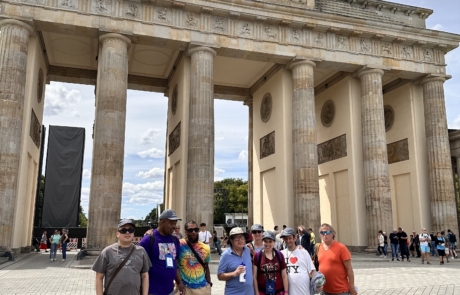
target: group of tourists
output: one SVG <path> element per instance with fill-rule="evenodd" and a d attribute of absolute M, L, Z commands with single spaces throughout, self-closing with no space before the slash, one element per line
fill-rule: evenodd
<path fill-rule="evenodd" d="M 457 258 L 456 247 L 457 237 L 449 228 L 447 232 L 441 231 L 436 233 L 433 231 L 429 234 L 425 228 L 422 228 L 422 232 L 418 234 L 414 231 L 408 236 L 406 232 L 400 227 L 397 229 L 393 229 L 392 233 L 388 237 L 384 231 L 380 230 L 377 237 L 378 243 L 377 255 L 383 258 L 388 258 L 388 244 L 391 244 L 392 260 L 403 261 L 407 258 L 407 262 L 410 262 L 410 256 L 420 258 L 422 263 L 431 264 L 430 260 L 430 256 L 438 256 L 441 265 L 444 264 L 444 257 L 448 263 L 449 261 L 449 254 L 451 259 Z"/>
<path fill-rule="evenodd" d="M 37 249 L 37 252 L 41 252 L 42 249 L 44 252 L 48 252 L 48 241 L 50 244 L 50 261 L 56 261 L 57 249 L 61 246 L 62 253 L 62 257 L 61 262 L 65 262 L 66 260 L 67 245 L 69 241 L 68 230 L 66 229 L 62 229 L 62 232 L 56 229 L 49 239 L 47 236 L 47 231 L 44 231 L 40 240 L 40 245 Z"/>
<path fill-rule="evenodd" d="M 301 226 L 296 229 L 285 227 L 281 232 L 265 231 L 262 225 L 256 224 L 251 227 L 252 241 L 248 243 L 249 234 L 239 227 L 233 228 L 228 235 L 228 246 L 221 254 L 217 275 L 218 279 L 225 282 L 225 294 L 233 295 L 298 294 L 306 295 L 320 292 L 324 295 L 337 294 L 357 294 L 354 284 L 354 276 L 351 264 L 351 255 L 345 246 L 335 240 L 335 230 L 330 224 L 322 224 L 319 230 L 322 242 L 313 251 L 313 259 L 310 254 L 312 233 Z M 135 224 L 130 219 L 122 219 L 118 225 L 117 242 L 105 248 L 95 262 L 92 268 L 96 273 L 96 294 L 151 295 L 210 295 L 212 286 L 209 265 L 211 258 L 209 245 L 219 240 L 216 233 L 211 234 L 206 228 L 206 224 L 193 221 L 187 221 L 184 226 L 184 237 L 177 225 L 179 218 L 173 210 L 167 209 L 161 213 L 158 229 L 147 231 L 138 246 L 133 244 Z M 282 243 L 277 243 L 277 235 L 281 239 Z"/>

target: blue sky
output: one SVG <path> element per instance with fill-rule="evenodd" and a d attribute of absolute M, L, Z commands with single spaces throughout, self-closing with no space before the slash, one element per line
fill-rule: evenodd
<path fill-rule="evenodd" d="M 124 178 L 121 216 L 129 218 L 144 218 L 157 204 L 162 202 L 166 128 L 167 99 L 163 94 L 128 90 Z M 84 172 L 82 186 L 82 205 L 87 215 L 88 210 L 92 153 L 92 126 L 94 119 L 94 86 L 59 83 L 52 83 L 46 87 L 45 108 L 43 123 L 46 127 L 52 125 L 82 127 L 86 129 L 86 141 L 84 161 Z M 247 179 L 247 142 L 248 108 L 239 102 L 215 100 L 215 180 L 231 177 Z M 427 20 L 427 28 L 460 34 L 460 23 L 457 18 L 460 7 L 460 0 L 399 0 L 394 2 L 433 9 L 434 13 Z M 447 55 L 446 60 L 448 65 L 447 72 L 454 77 L 445 83 L 446 107 L 449 128 L 460 129 L 460 49 L 456 49 Z"/>

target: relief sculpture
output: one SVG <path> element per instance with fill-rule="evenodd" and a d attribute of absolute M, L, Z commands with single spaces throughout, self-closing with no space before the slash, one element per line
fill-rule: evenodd
<path fill-rule="evenodd" d="M 137 17 L 138 13 L 138 8 L 137 6 L 133 4 L 129 4 L 128 7 L 126 14 L 127 15 L 129 15 L 133 17 Z"/>
<path fill-rule="evenodd" d="M 264 158 L 270 155 L 275 153 L 275 131 L 273 131 L 260 139 L 260 159 Z"/>
<path fill-rule="evenodd" d="M 334 118 L 335 112 L 335 104 L 332 102 L 334 101 L 328 100 L 330 101 L 326 101 L 322 108 L 321 114 L 321 118 L 322 124 L 326 127 L 332 126 L 331 125 L 332 123 Z"/>
<path fill-rule="evenodd" d="M 107 10 L 107 6 L 106 5 L 105 0 L 96 0 L 96 9 L 101 12 Z"/>
<path fill-rule="evenodd" d="M 369 41 L 365 39 L 361 39 L 360 41 L 361 49 L 362 52 L 370 52 L 371 50 L 370 42 Z"/>
<path fill-rule="evenodd" d="M 268 39 L 276 39 L 276 33 L 272 31 L 272 27 L 265 27 L 266 37 Z"/>
<path fill-rule="evenodd" d="M 174 116 L 177 110 L 178 100 L 178 87 L 179 86 L 175 85 L 172 96 L 171 101 L 171 111 Z"/>
<path fill-rule="evenodd" d="M 347 155 L 347 151 L 346 134 L 337 137 L 323 143 L 319 144 L 317 148 L 318 156 L 318 164 L 322 164 L 331 161 L 348 156 Z"/>
<path fill-rule="evenodd" d="M 270 118 L 272 109 L 272 98 L 270 94 L 268 92 L 263 98 L 262 100 L 260 112 L 261 114 L 261 119 L 263 122 L 267 122 Z"/>
<path fill-rule="evenodd" d="M 223 19 L 221 18 L 216 17 L 214 20 L 215 21 L 213 29 L 215 31 L 224 32 L 224 26 Z"/>
<path fill-rule="evenodd" d="M 244 24 L 240 31 L 240 35 L 243 36 L 250 36 L 251 34 L 249 24 Z"/>
<path fill-rule="evenodd" d="M 158 19 L 162 21 L 167 21 L 167 12 L 166 8 L 162 8 L 157 11 L 158 13 Z"/>
<path fill-rule="evenodd" d="M 169 145 L 168 152 L 168 156 L 169 156 L 174 153 L 175 150 L 180 146 L 181 130 L 181 122 L 179 122 L 177 126 L 174 129 L 169 135 L 169 139 L 168 141 Z"/>
<path fill-rule="evenodd" d="M 388 162 L 389 164 L 396 163 L 402 161 L 409 160 L 408 140 L 407 138 L 402 140 L 401 140 L 387 145 Z"/>
<path fill-rule="evenodd" d="M 197 26 L 197 20 L 196 20 L 194 15 L 192 14 L 187 14 L 187 22 L 186 20 L 187 25 L 192 27 Z"/>
<path fill-rule="evenodd" d="M 31 115 L 30 132 L 30 136 L 37 147 L 38 148 L 40 148 L 41 138 L 41 129 L 42 131 L 41 125 L 33 109 L 32 110 Z"/>
<path fill-rule="evenodd" d="M 391 128 L 393 124 L 394 120 L 394 111 L 392 107 L 388 105 L 385 105 L 384 108 L 384 115 L 385 127 L 385 131 L 389 131 Z"/>

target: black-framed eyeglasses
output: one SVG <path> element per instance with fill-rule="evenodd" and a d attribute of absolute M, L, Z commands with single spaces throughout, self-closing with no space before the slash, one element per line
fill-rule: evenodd
<path fill-rule="evenodd" d="M 131 228 L 123 228 L 117 231 L 122 234 L 126 234 L 127 232 L 131 233 L 135 233 L 133 232 L 135 231 L 133 227 L 129 227 Z"/>
<path fill-rule="evenodd" d="M 189 233 L 196 232 L 197 233 L 201 230 L 198 228 L 189 228 L 185 230 Z"/>
<path fill-rule="evenodd" d="M 261 231 L 259 231 L 255 230 L 257 231 L 252 231 L 252 234 L 259 234 L 263 232 Z"/>
<path fill-rule="evenodd" d="M 330 230 L 326 231 L 320 231 L 320 235 L 329 235 L 333 232 Z"/>

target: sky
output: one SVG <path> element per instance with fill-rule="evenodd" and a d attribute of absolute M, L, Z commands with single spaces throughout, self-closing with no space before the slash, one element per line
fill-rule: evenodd
<path fill-rule="evenodd" d="M 139 219 L 144 217 L 163 200 L 163 183 L 166 131 L 167 99 L 163 94 L 128 90 L 127 99 L 127 108 L 125 150 L 121 217 Z M 92 129 L 95 113 L 95 104 L 94 86 L 52 82 L 46 86 L 45 105 L 43 123 L 48 129 L 49 125 L 80 127 L 86 129 L 86 138 L 84 156 L 81 203 L 85 213 L 88 213 L 92 151 Z M 238 178 L 247 179 L 248 108 L 241 102 L 227 101 L 215 99 L 215 180 L 226 178 Z M 398 0 L 392 2 L 433 9 L 434 13 L 426 20 L 427 28 L 437 30 L 460 34 L 460 23 L 457 18 L 460 7 L 460 0 Z M 448 127 L 454 129 L 460 129 L 460 49 L 457 48 L 446 55 L 447 73 L 454 76 L 445 83 L 445 92 Z M 46 137 L 45 142 L 45 156 L 47 141 Z"/>

